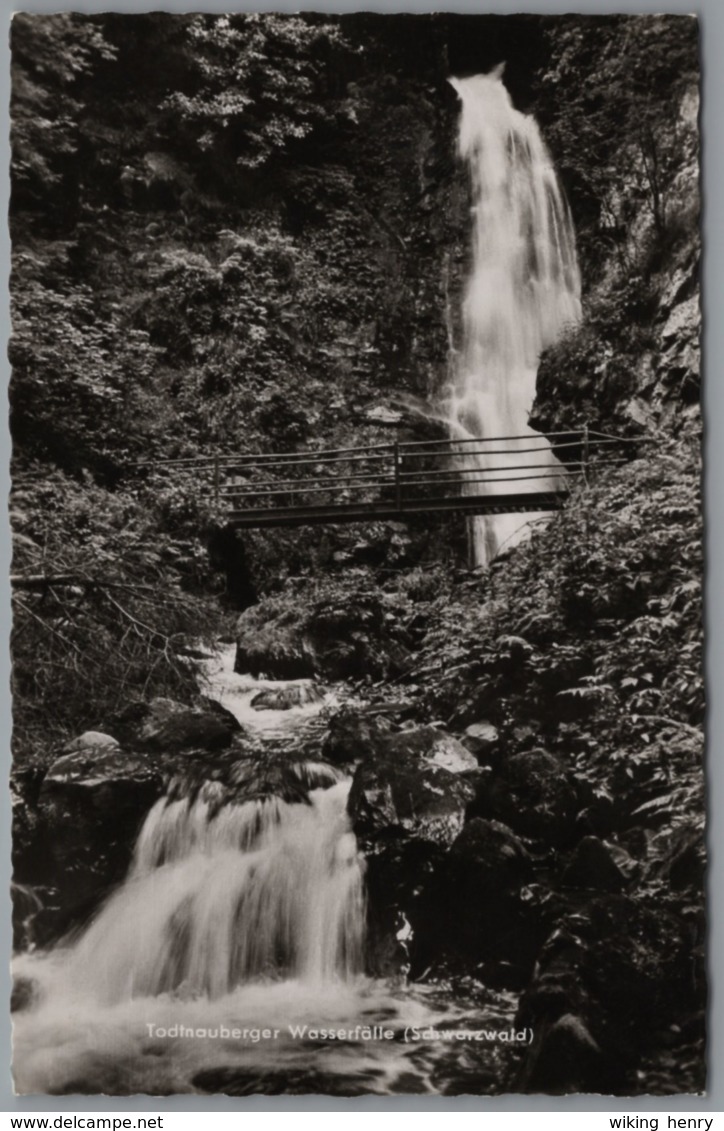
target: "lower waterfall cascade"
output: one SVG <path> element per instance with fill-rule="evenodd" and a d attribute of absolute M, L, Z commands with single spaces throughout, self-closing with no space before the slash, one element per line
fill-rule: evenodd
<path fill-rule="evenodd" d="M 254 1087 L 272 1078 L 311 1080 L 316 1090 L 343 1088 L 341 1094 L 386 1094 L 410 1090 L 436 1092 L 431 1080 L 439 1060 L 450 1053 L 444 1044 L 403 1037 L 442 1024 L 470 1027 L 465 1008 L 477 1011 L 434 985 L 406 986 L 364 974 L 365 903 L 363 862 L 345 810 L 351 779 L 322 761 L 299 764 L 300 778 L 323 784 L 309 790 L 307 803 L 289 803 L 276 796 L 227 805 L 218 782 L 207 781 L 194 796 L 161 798 L 150 810 L 138 836 L 128 876 L 84 928 L 48 951 L 17 955 L 13 974 L 33 987 L 33 1004 L 15 1015 L 16 1089 L 20 1092 L 183 1092 L 224 1089 L 225 1073 Z M 225 648 L 207 667 L 211 694 L 258 733 L 279 741 L 285 729 L 299 732 L 323 708 L 323 701 L 284 712 L 252 710 L 249 703 L 260 688 L 280 686 L 233 673 L 234 648 Z M 514 1012 L 514 996 L 497 993 L 486 1006 L 487 1023 L 510 1026 Z M 474 1054 L 497 1059 L 502 1050 L 483 1046 Z M 320 1031 L 333 1034 L 331 1048 L 320 1045 Z"/>

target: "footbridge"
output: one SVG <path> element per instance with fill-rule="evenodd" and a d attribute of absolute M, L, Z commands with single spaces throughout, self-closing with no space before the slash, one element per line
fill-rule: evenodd
<path fill-rule="evenodd" d="M 427 513 L 463 512 L 469 516 L 553 511 L 563 507 L 572 490 L 600 469 L 628 462 L 635 453 L 638 441 L 585 428 L 567 432 L 441 440 L 427 440 L 289 452 L 253 453 L 222 453 L 186 459 L 137 462 L 134 468 L 149 468 L 177 479 L 188 479 L 195 492 L 210 503 L 228 525 L 239 528 L 290 527 L 404 518 Z"/>

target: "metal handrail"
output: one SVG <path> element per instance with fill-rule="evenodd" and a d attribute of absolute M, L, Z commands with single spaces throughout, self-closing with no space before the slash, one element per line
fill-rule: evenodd
<path fill-rule="evenodd" d="M 141 460 L 132 467 L 166 469 L 175 473 L 194 472 L 203 494 L 228 511 L 230 519 L 242 525 L 253 525 L 256 512 L 267 526 L 277 513 L 283 524 L 292 524 L 297 511 L 302 517 L 314 512 L 315 521 L 335 521 L 334 514 L 374 515 L 376 505 L 384 516 L 421 510 L 428 498 L 433 509 L 472 509 L 478 504 L 500 511 L 508 497 L 510 507 L 520 511 L 529 495 L 533 509 L 550 509 L 578 481 L 588 482 L 592 469 L 619 466 L 626 461 L 625 451 L 637 439 L 594 432 L 586 428 L 552 433 L 401 442 L 290 452 L 226 454 L 166 461 Z M 573 458 L 540 463 L 534 456 L 545 453 L 560 455 L 565 449 Z"/>

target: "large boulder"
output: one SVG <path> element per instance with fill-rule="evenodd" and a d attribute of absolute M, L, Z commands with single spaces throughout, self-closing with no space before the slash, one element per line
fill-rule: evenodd
<path fill-rule="evenodd" d="M 214 752 L 227 748 L 241 729 L 239 722 L 230 712 L 218 704 L 205 700 L 200 706 L 190 707 L 168 698 L 158 697 L 149 702 L 139 701 L 130 704 L 109 722 L 108 729 L 126 747 L 166 754 L 175 754 L 192 750 Z"/>
<path fill-rule="evenodd" d="M 562 874 L 562 884 L 567 887 L 605 892 L 619 892 L 626 887 L 627 881 L 608 846 L 596 836 L 586 836 L 581 839 L 574 850 Z"/>
<path fill-rule="evenodd" d="M 146 756 L 124 751 L 117 745 L 102 743 L 82 746 L 56 759 L 45 774 L 39 793 L 39 841 L 44 853 L 43 882 L 55 891 L 53 916 L 46 916 L 48 935 L 58 934 L 89 912 L 110 887 L 124 876 L 130 862 L 136 837 L 146 814 L 163 790 L 162 776 Z"/>
<path fill-rule="evenodd" d="M 467 750 L 449 736 L 429 726 L 392 734 L 373 732 L 366 757 L 356 768 L 347 807 L 359 844 L 367 858 L 368 930 L 368 962 L 371 973 L 384 976 L 410 971 L 415 977 L 437 958 L 435 918 L 439 909 L 431 891 L 436 887 L 446 851 L 462 830 L 466 808 L 474 795 L 470 767 L 476 763 Z"/>
<path fill-rule="evenodd" d="M 377 846 L 377 851 L 367 858 L 365 877 L 367 900 L 367 927 L 365 957 L 368 974 L 388 978 L 398 976 L 418 977 L 435 962 L 438 955 L 437 943 L 438 933 L 434 919 L 439 910 L 429 893 L 437 886 L 437 878 L 444 865 L 445 846 L 427 840 L 395 838 Z"/>
<path fill-rule="evenodd" d="M 468 751 L 453 739 L 432 727 L 424 727 L 380 738 L 369 757 L 357 767 L 349 797 L 348 808 L 355 832 L 368 851 L 373 851 L 380 842 L 397 836 L 409 837 L 449 846 L 463 827 L 466 807 L 474 797 L 474 787 L 464 774 L 476 765 Z"/>
<path fill-rule="evenodd" d="M 542 941 L 532 922 L 524 892 L 533 875 L 531 858 L 523 844 L 509 827 L 499 822 L 476 818 L 466 824 L 450 848 L 435 891 L 436 914 L 433 920 L 437 926 L 438 944 L 450 959 L 458 961 L 464 969 L 492 962 L 495 966 L 494 978 L 501 984 L 520 985 L 529 973 L 537 949 Z M 490 980 L 490 971 L 484 971 L 486 980 Z"/>
<path fill-rule="evenodd" d="M 416 764 L 404 760 L 397 764 L 372 761 L 364 762 L 356 771 L 348 803 L 350 816 L 356 834 L 367 850 L 371 850 L 382 840 L 395 836 L 406 836 L 448 846 L 463 827 L 466 806 L 474 795 L 473 787 L 458 775 L 431 763 Z"/>
<path fill-rule="evenodd" d="M 403 730 L 385 737 L 378 746 L 377 755 L 380 759 L 390 762 L 407 761 L 420 764 L 428 762 L 457 774 L 464 773 L 476 774 L 478 767 L 476 759 L 464 745 L 451 735 L 435 726 L 427 725 Z"/>
<path fill-rule="evenodd" d="M 390 733 L 390 723 L 385 717 L 362 711 L 356 711 L 345 708 L 331 718 L 322 748 L 323 757 L 338 765 L 349 765 L 374 756 L 382 739 Z"/>
<path fill-rule="evenodd" d="M 328 787 L 339 781 L 339 773 L 334 767 L 320 760 L 308 760 L 300 753 L 292 757 L 287 751 L 270 749 L 257 752 L 238 759 L 229 769 L 227 777 L 226 794 L 227 799 L 236 803 L 251 801 L 270 801 L 278 799 L 290 804 L 307 803 L 309 790 Z"/>
<path fill-rule="evenodd" d="M 573 1091 L 624 1094 L 646 1093 L 647 1085 L 636 1071 L 639 1063 L 653 1052 L 663 1030 L 671 1033 L 671 1025 L 683 1028 L 704 1009 L 705 980 L 692 978 L 691 950 L 678 919 L 662 907 L 648 908 L 625 895 L 601 895 L 564 913 L 556 922 L 537 959 L 534 976 L 519 1005 L 516 1027 L 532 1029 L 533 1041 L 513 1087 L 526 1092 L 566 1093 Z"/>
<path fill-rule="evenodd" d="M 481 780 L 470 815 L 499 820 L 508 824 L 517 834 L 541 840 L 556 847 L 565 845 L 575 839 L 576 817 L 578 809 L 577 795 L 572 778 L 559 760 L 541 748 L 517 753 L 501 762 L 494 774 Z"/>
<path fill-rule="evenodd" d="M 98 752 L 103 750 L 110 751 L 120 749 L 120 744 L 117 739 L 103 732 L 92 730 L 83 733 L 74 739 L 69 741 L 63 749 L 64 753 L 69 754 L 82 751 Z"/>

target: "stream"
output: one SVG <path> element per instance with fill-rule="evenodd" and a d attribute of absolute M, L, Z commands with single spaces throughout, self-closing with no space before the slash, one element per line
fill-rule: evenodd
<path fill-rule="evenodd" d="M 365 973 L 365 864 L 346 816 L 346 799 L 352 780 L 321 761 L 308 766 L 313 777 L 327 777 L 326 787 L 311 789 L 308 803 L 289 804 L 277 797 L 219 806 L 212 785 L 193 799 L 162 799 L 149 811 L 138 838 L 129 874 L 80 934 L 46 952 L 18 956 L 13 972 L 36 985 L 35 1001 L 14 1019 L 17 1092 L 151 1094 L 228 1092 L 236 1095 L 306 1092 L 345 1095 L 499 1091 L 514 1044 L 515 995 L 490 991 L 472 981 L 462 988 L 369 978 Z M 340 690 L 287 710 L 256 710 L 250 702 L 261 691 L 277 691 L 306 685 L 257 680 L 233 672 L 233 648 L 226 648 L 206 668 L 211 695 L 234 713 L 255 742 L 292 750 L 320 725 L 320 713 L 339 701 Z"/>

